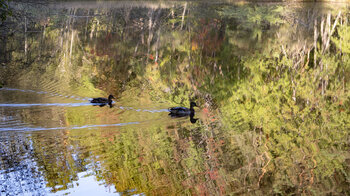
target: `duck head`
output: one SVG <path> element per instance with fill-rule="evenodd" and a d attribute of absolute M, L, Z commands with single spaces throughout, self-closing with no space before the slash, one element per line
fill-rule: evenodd
<path fill-rule="evenodd" d="M 197 106 L 195 102 L 191 102 L 190 105 L 191 108 L 195 107 L 196 106 Z"/>
<path fill-rule="evenodd" d="M 109 95 L 108 98 L 108 100 L 116 99 L 115 98 L 113 95 Z"/>

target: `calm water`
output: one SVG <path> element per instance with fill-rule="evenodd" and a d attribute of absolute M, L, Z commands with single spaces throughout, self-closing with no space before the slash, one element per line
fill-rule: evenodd
<path fill-rule="evenodd" d="M 78 1 L 52 4 L 13 4 L 15 17 L 3 22 L 0 28 L 0 184 L 0 195 L 109 195 L 113 194 L 140 195 L 260 195 L 264 194 L 291 195 L 295 194 L 320 195 L 350 195 L 350 86 L 349 82 L 350 70 L 350 13 L 348 4 L 310 4 L 246 4 L 179 2 L 104 2 Z M 167 113 L 170 106 L 188 106 L 192 100 L 197 104 L 194 120 L 190 117 L 172 118 Z M 111 107 L 90 104 L 89 100 L 94 97 L 107 97 L 110 93 L 116 97 Z"/>

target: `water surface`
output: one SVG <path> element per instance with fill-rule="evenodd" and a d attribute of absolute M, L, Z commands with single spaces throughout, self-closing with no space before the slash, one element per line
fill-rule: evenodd
<path fill-rule="evenodd" d="M 78 195 L 136 194 L 141 195 L 291 195 L 295 194 L 322 195 L 350 195 L 350 155 L 349 151 L 350 105 L 349 91 L 350 61 L 349 8 L 348 4 L 304 3 L 281 4 L 277 3 L 251 3 L 148 2 L 106 2 L 76 1 L 51 4 L 13 4 L 17 12 L 1 26 L 0 53 L 0 195 L 63 195 L 67 194 Z M 168 115 L 167 108 L 173 106 L 188 106 L 192 100 L 198 104 L 193 121 L 190 117 L 173 118 Z M 112 105 L 91 104 L 89 100 L 94 97 L 107 97 L 110 93 L 116 97 Z"/>

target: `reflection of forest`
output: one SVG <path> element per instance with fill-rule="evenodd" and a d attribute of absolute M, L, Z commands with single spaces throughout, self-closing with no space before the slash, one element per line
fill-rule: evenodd
<path fill-rule="evenodd" d="M 202 107 L 199 123 L 159 122 L 143 127 L 134 126 L 111 130 L 107 129 L 63 131 L 46 135 L 34 134 L 19 141 L 12 139 L 14 147 L 30 142 L 30 153 L 25 150 L 1 150 L 1 157 L 13 159 L 29 159 L 36 162 L 38 169 L 27 177 L 39 172 L 53 192 L 73 187 L 79 172 L 90 170 L 97 179 L 115 187 L 117 191 L 128 193 L 144 193 L 152 195 L 185 194 L 217 195 L 236 194 L 350 194 L 349 185 L 349 155 L 350 102 L 349 98 L 350 44 L 349 9 L 341 5 L 317 4 L 319 5 L 298 4 L 286 6 L 282 4 L 257 5 L 247 4 L 238 5 L 191 3 L 164 3 L 159 6 L 155 3 L 116 4 L 109 3 L 96 10 L 89 4 L 84 6 L 59 4 L 55 7 L 41 7 L 43 12 L 38 13 L 35 7 L 30 7 L 23 18 L 12 18 L 19 29 L 12 27 L 10 20 L 5 23 L 10 30 L 0 40 L 0 77 L 5 85 L 31 89 L 34 85 L 43 90 L 54 89 L 58 92 L 87 96 L 103 95 L 107 92 L 117 92 L 121 103 L 139 104 L 166 103 L 173 105 L 188 105 L 190 100 L 196 99 Z M 104 119 L 95 114 L 84 115 L 76 108 L 63 110 L 52 109 L 53 116 L 67 124 L 83 125 Z M 4 161 L 0 164 L 2 170 L 19 170 L 11 163 Z M 27 115 L 23 111 L 22 118 L 29 123 L 39 113 Z M 120 115 L 125 119 L 136 118 L 127 112 Z M 14 156 L 20 153 L 26 153 L 23 158 Z"/>

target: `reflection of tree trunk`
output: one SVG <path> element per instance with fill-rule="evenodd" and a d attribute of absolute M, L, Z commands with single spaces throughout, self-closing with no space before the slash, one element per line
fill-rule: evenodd
<path fill-rule="evenodd" d="M 149 22 L 148 27 L 149 25 L 149 33 L 147 41 L 147 61 L 148 63 L 148 59 L 150 52 L 150 47 L 151 41 L 153 37 L 153 32 L 152 30 L 153 22 L 152 20 L 154 11 L 153 8 L 151 12 L 150 10 Z"/>
<path fill-rule="evenodd" d="M 65 49 L 64 53 L 64 57 L 66 57 L 68 56 L 69 40 L 68 42 L 69 38 L 69 34 L 70 26 L 69 28 L 70 19 L 70 18 L 67 20 L 66 27 L 64 34 L 64 40 L 65 44 L 64 51 Z M 67 60 L 66 58 L 64 59 Z"/>
<path fill-rule="evenodd" d="M 186 12 L 187 5 L 187 1 L 184 6 L 184 10 L 182 16 L 181 29 L 182 31 L 184 21 L 184 17 Z"/>
<path fill-rule="evenodd" d="M 28 47 L 27 38 L 27 19 L 25 15 L 25 35 L 24 33 L 25 37 L 25 47 L 24 45 L 25 53 L 25 59 L 27 59 L 27 51 Z"/>
<path fill-rule="evenodd" d="M 73 28 L 75 20 L 76 11 L 75 7 L 73 11 L 72 21 L 71 30 L 70 30 L 72 35 L 71 36 L 70 52 L 70 60 L 72 56 L 72 50 L 74 39 L 74 32 Z"/>
<path fill-rule="evenodd" d="M 151 43 L 154 35 L 154 31 L 153 30 L 156 24 L 159 24 L 159 20 L 161 13 L 161 9 L 158 9 L 158 11 L 155 17 L 153 19 L 154 9 L 152 9 L 152 11 L 150 13 L 149 26 L 149 33 L 147 43 L 147 47 L 148 47 L 147 51 L 147 55 L 148 57 L 150 53 Z M 148 63 L 148 59 L 147 57 L 147 61 Z M 160 28 L 160 27 L 161 26 L 157 27 Z"/>
<path fill-rule="evenodd" d="M 84 37 L 85 41 L 87 39 L 86 35 L 87 35 L 88 28 L 88 24 L 89 20 L 90 10 L 88 10 L 88 15 L 87 13 L 85 28 Z"/>
<path fill-rule="evenodd" d="M 123 40 L 127 40 L 127 37 L 129 33 L 127 32 L 129 32 L 129 28 L 127 28 L 130 20 L 130 16 L 131 8 L 127 8 L 129 9 L 126 9 L 126 11 L 124 19 L 125 23 L 124 26 L 123 35 L 122 33 Z"/>
<path fill-rule="evenodd" d="M 62 23 L 61 33 L 60 38 L 60 47 L 62 51 L 63 49 L 63 44 L 64 30 L 64 23 Z"/>
<path fill-rule="evenodd" d="M 345 67 L 344 69 L 345 63 L 342 70 L 343 74 L 342 80 L 343 86 L 343 90 L 345 93 Z M 342 39 L 340 39 L 340 52 L 342 56 L 343 54 L 342 49 L 341 45 L 342 47 Z M 341 16 L 340 23 L 341 28 L 343 25 L 343 19 Z"/>
<path fill-rule="evenodd" d="M 320 25 L 320 32 L 319 34 L 321 37 L 320 52 L 321 56 L 325 54 L 329 47 L 331 36 L 332 36 L 334 32 L 341 14 L 341 10 L 335 19 L 333 26 L 332 27 L 331 20 L 331 13 L 328 14 L 326 19 L 322 17 Z M 320 79 L 322 91 L 322 95 L 324 95 L 328 85 L 328 79 L 329 77 L 327 72 L 328 64 L 327 62 L 323 62 L 322 59 L 319 62 L 320 69 L 320 73 L 318 74 L 321 74 Z M 315 52 L 317 46 L 316 44 L 318 36 L 317 33 L 317 29 L 315 26 L 315 33 L 314 42 Z M 325 71 L 326 74 L 322 73 Z M 316 57 L 315 59 L 315 64 L 316 62 Z"/>
<path fill-rule="evenodd" d="M 191 54 L 192 48 L 191 43 L 192 45 L 191 34 L 191 23 L 189 20 L 188 24 L 188 28 L 189 40 L 190 45 L 189 52 L 188 56 L 189 54 L 189 61 L 191 61 Z"/>
<path fill-rule="evenodd" d="M 99 24 L 99 20 L 95 17 L 94 17 L 96 21 L 96 25 L 93 19 L 93 21 L 90 34 L 90 39 L 92 39 L 96 29 L 97 29 L 97 28 Z M 95 15 L 95 13 L 92 14 Z"/>
<path fill-rule="evenodd" d="M 175 17 L 174 12 L 174 6 L 173 6 L 171 11 L 171 15 L 173 20 L 172 25 L 172 29 L 174 29 L 175 25 L 175 20 L 174 22 Z"/>
<path fill-rule="evenodd" d="M 135 48 L 134 52 L 134 56 L 136 56 L 138 50 L 139 42 L 138 42 Z"/>
<path fill-rule="evenodd" d="M 335 30 L 335 28 L 337 25 L 339 19 L 341 15 L 341 11 L 339 11 L 339 12 L 331 29 L 331 14 L 329 13 L 327 18 L 328 28 L 328 36 L 329 37 L 325 38 L 325 44 L 324 42 L 325 46 L 323 52 L 327 50 L 328 49 L 331 37 L 333 34 Z"/>
<path fill-rule="evenodd" d="M 157 38 L 156 49 L 156 53 L 155 62 L 157 62 L 158 61 L 158 57 L 159 53 L 158 54 L 159 47 L 160 33 L 160 29 L 159 27 L 157 34 Z"/>
<path fill-rule="evenodd" d="M 95 27 L 94 21 L 92 21 L 92 26 L 90 32 L 90 39 L 92 39 L 94 33 Z"/>
<path fill-rule="evenodd" d="M 318 35 L 317 32 L 318 34 L 317 29 L 317 19 L 315 19 L 314 24 L 314 67 L 316 67 L 317 63 L 317 40 Z"/>
<path fill-rule="evenodd" d="M 292 81 L 293 95 L 292 96 L 293 101 L 296 102 L 296 85 L 293 79 L 293 73 L 292 71 L 292 75 L 291 73 L 292 77 L 291 75 Z"/>
<path fill-rule="evenodd" d="M 74 32 L 72 29 L 71 34 L 71 38 L 70 51 L 70 59 L 72 55 L 72 50 L 74 39 Z"/>

